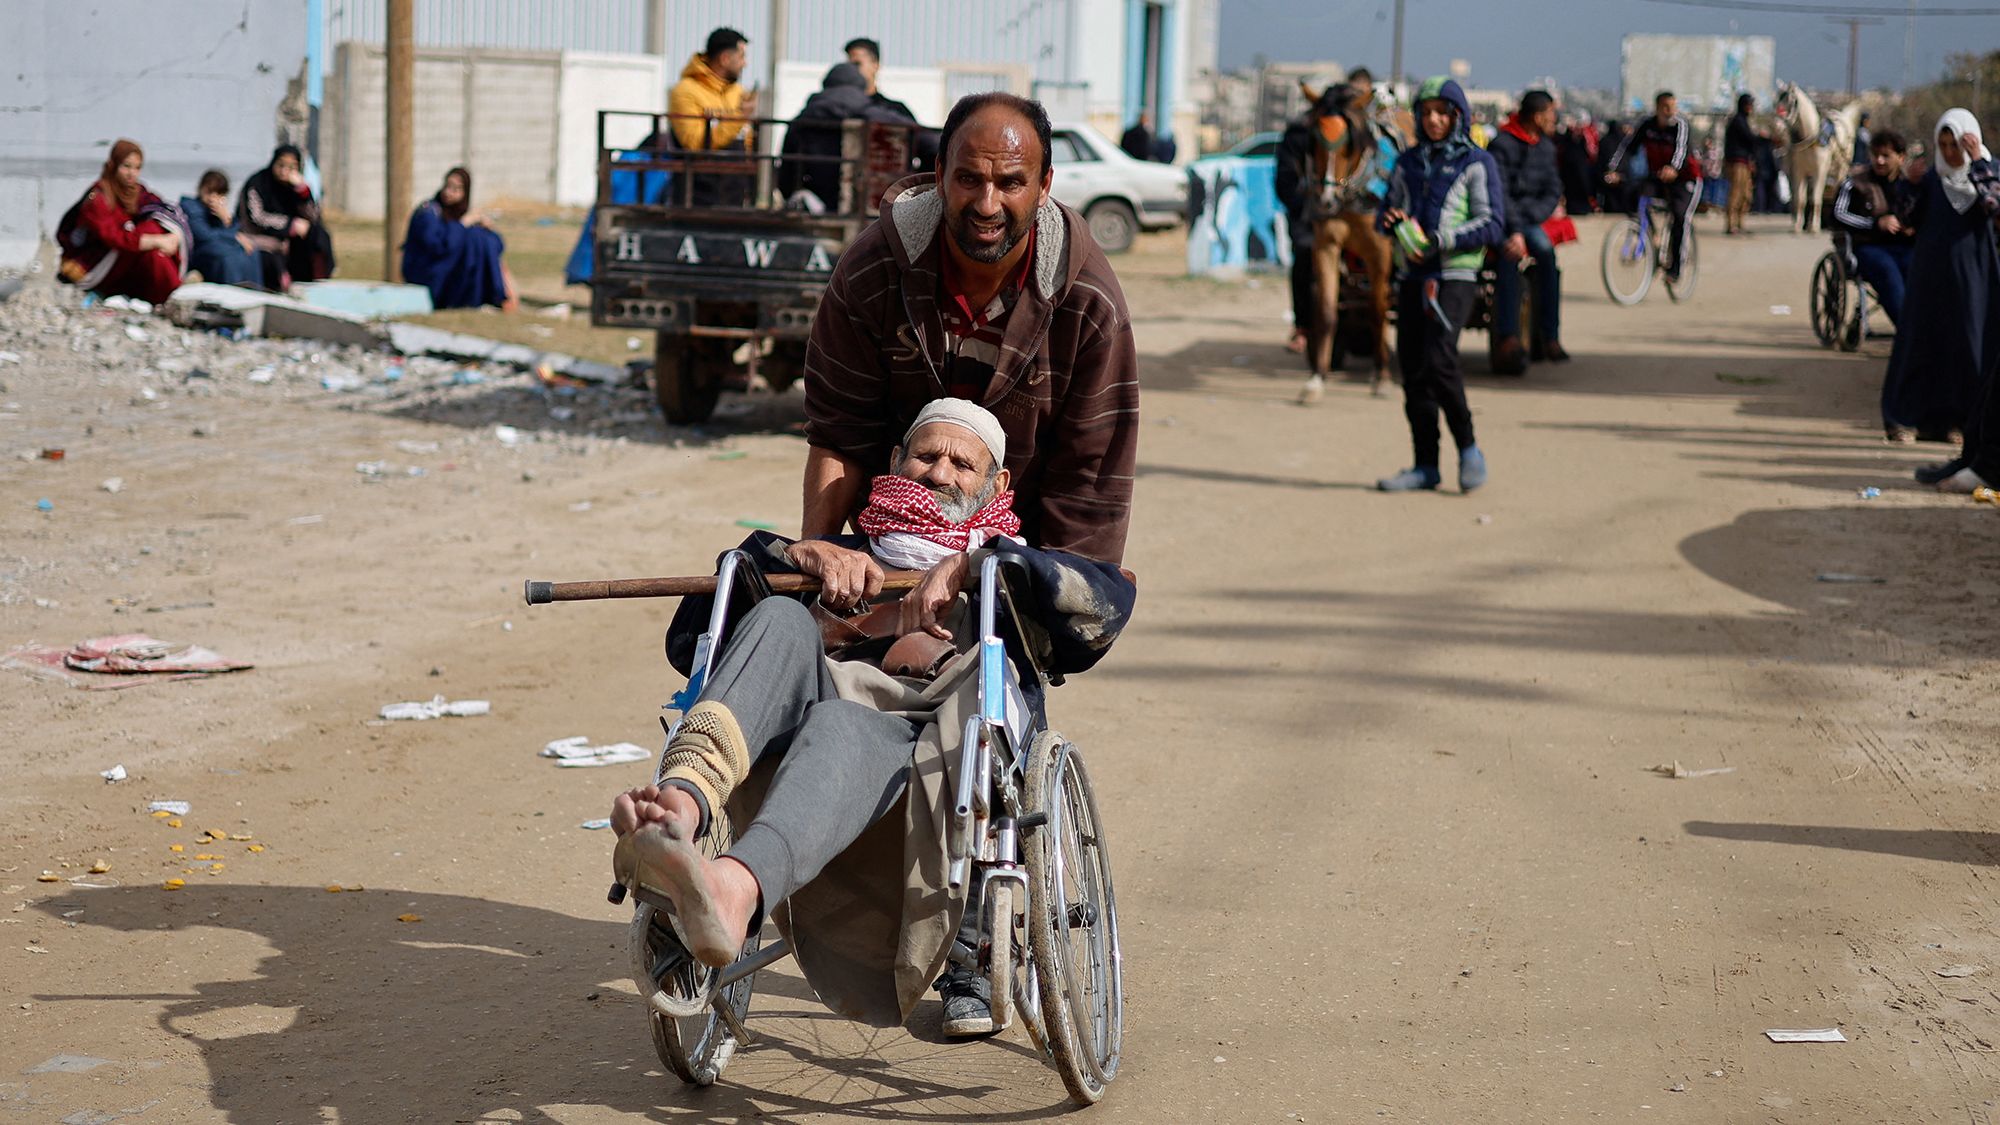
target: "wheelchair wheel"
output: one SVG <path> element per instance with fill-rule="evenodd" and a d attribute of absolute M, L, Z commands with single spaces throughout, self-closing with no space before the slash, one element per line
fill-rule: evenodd
<path fill-rule="evenodd" d="M 1119 1066 L 1123 1015 L 1122 968 L 1115 899 L 1103 825 L 1081 754 L 1054 732 L 1046 732 L 1035 740 L 1028 760 L 1024 802 L 1029 810 L 1046 814 L 1048 821 L 1029 834 L 1024 849 L 1031 887 L 1028 929 L 1030 972 L 1035 981 L 1042 1034 L 1053 1062 L 1075 1102 L 1084 1106 L 1100 1101 Z"/>
<path fill-rule="evenodd" d="M 1825 347 L 1834 346 L 1848 319 L 1845 312 L 1846 292 L 1845 272 L 1837 253 L 1830 251 L 1822 256 L 1814 270 L 1809 297 L 1812 329 L 1820 344 Z"/>
<path fill-rule="evenodd" d="M 728 1021 L 712 1006 L 719 972 L 695 961 L 654 906 L 641 903 L 635 913 L 630 937 L 635 983 L 648 1002 L 650 1027 L 655 1049 L 662 1062 L 683 1081 L 697 1085 L 712 1085 L 733 1057 L 738 1044 Z M 752 973 L 726 987 L 722 997 L 740 1024 L 747 1018 L 754 977 Z M 754 933 L 745 943 L 744 956 L 756 952 L 758 940 Z"/>
<path fill-rule="evenodd" d="M 1642 243 L 1640 219 L 1628 218 L 1615 223 L 1607 230 L 1601 250 L 1601 273 L 1606 292 L 1615 303 L 1627 306 L 1636 305 L 1645 297 L 1651 285 L 1654 269 L 1653 255 Z"/>

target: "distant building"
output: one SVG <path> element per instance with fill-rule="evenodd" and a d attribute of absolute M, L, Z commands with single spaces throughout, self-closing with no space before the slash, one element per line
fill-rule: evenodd
<path fill-rule="evenodd" d="M 1205 131 L 1204 148 L 1211 150 L 1226 148 L 1258 132 L 1281 131 L 1287 122 L 1307 109 L 1301 82 L 1316 90 L 1344 79 L 1347 70 L 1334 59 L 1308 62 L 1273 62 L 1216 75 L 1207 86 L 1206 97 L 1201 103 L 1201 120 Z"/>

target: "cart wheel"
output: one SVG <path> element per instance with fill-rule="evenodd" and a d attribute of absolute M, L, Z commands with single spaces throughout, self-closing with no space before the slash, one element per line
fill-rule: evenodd
<path fill-rule="evenodd" d="M 1007 1027 L 1013 1020 L 1015 969 L 1015 906 L 1017 891 L 1015 884 L 1005 881 L 989 881 L 982 898 L 985 915 L 983 927 L 990 940 L 988 969 L 991 1015 L 996 1027 Z"/>
<path fill-rule="evenodd" d="M 1812 330 L 1822 346 L 1833 347 L 1844 323 L 1845 286 L 1840 265 L 1835 252 L 1829 252 L 1822 256 L 1814 270 L 1809 298 Z"/>
<path fill-rule="evenodd" d="M 677 425 L 693 425 L 706 421 L 713 413 L 721 391 L 724 371 L 718 364 L 709 341 L 661 332 L 657 334 L 653 378 L 655 396 L 668 422 Z M 720 358 L 725 365 L 728 359 L 726 351 Z"/>
<path fill-rule="evenodd" d="M 739 1047 L 728 1021 L 713 1006 L 718 971 L 697 963 L 654 907 L 642 903 L 635 912 L 630 938 L 636 986 L 649 1001 L 649 1022 L 656 1052 L 663 1063 L 685 1082 L 697 1085 L 713 1084 Z M 724 989 L 719 1000 L 730 1007 L 739 1025 L 747 1018 L 754 977 L 751 973 Z M 754 933 L 745 943 L 744 955 L 756 952 L 758 940 Z"/>
<path fill-rule="evenodd" d="M 1123 1016 L 1122 969 L 1114 890 L 1101 820 L 1080 752 L 1053 732 L 1044 732 L 1034 742 L 1027 764 L 1025 803 L 1030 810 L 1046 813 L 1048 822 L 1029 833 L 1024 849 L 1031 885 L 1028 931 L 1030 970 L 1037 981 L 1040 1019 L 1048 1051 L 1074 1101 L 1085 1106 L 1100 1101 L 1119 1066 Z"/>

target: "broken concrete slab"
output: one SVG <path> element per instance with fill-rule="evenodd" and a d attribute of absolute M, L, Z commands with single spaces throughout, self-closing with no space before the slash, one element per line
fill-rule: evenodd
<path fill-rule="evenodd" d="M 184 327 L 209 328 L 238 328 L 248 335 L 322 340 L 334 343 L 377 348 L 383 341 L 382 331 L 365 317 L 332 309 L 316 308 L 280 295 L 204 282 L 180 286 L 169 299 L 164 309 L 169 320 Z"/>
<path fill-rule="evenodd" d="M 338 311 L 376 320 L 428 314 L 434 311 L 429 290 L 425 286 L 347 279 L 332 279 L 298 284 L 292 287 L 292 297 L 311 307 Z"/>

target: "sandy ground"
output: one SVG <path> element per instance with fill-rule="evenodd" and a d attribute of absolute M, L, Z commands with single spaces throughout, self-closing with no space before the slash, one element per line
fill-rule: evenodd
<path fill-rule="evenodd" d="M 1727 242 L 1705 225 L 1705 279 L 1693 303 L 1611 307 L 1596 281 L 1597 226 L 1566 254 L 1568 366 L 1472 382 L 1494 481 L 1479 495 L 1378 496 L 1366 485 L 1408 458 L 1399 404 L 1345 382 L 1313 410 L 1294 406 L 1282 287 L 1180 280 L 1171 239 L 1121 260 L 1145 367 L 1145 431 L 1131 564 L 1143 581 L 1137 622 L 1101 668 L 1054 693 L 1052 715 L 1091 755 L 1117 863 L 1129 996 L 1124 1070 L 1093 1118 L 1109 1121 L 1992 1122 L 2000 1089 L 2000 940 L 1995 934 L 1994 588 L 2000 512 L 1916 489 L 1907 469 L 1939 451 L 1883 445 L 1870 419 L 1885 344 L 1848 358 L 1812 343 L 1802 302 L 1820 242 L 1776 233 Z M 119 317 L 65 313 L 32 291 L 1 307 L 0 469 L 0 648 L 128 631 L 203 643 L 258 667 L 229 676 L 101 691 L 0 668 L 0 1121 L 1022 1121 L 1065 1113 L 1064 1090 L 1021 1039 L 946 1044 L 929 1003 L 908 1031 L 872 1032 L 831 1018 L 789 968 L 760 976 L 753 1023 L 764 1035 L 711 1090 L 686 1090 L 657 1064 L 623 964 L 626 909 L 607 907 L 609 834 L 579 828 L 650 765 L 559 771 L 535 751 L 564 735 L 655 744 L 657 706 L 680 685 L 659 652 L 667 603 L 521 607 L 520 580 L 698 572 L 751 521 L 796 526 L 799 400 L 737 400 L 719 425 L 675 432 L 638 418 L 643 392 L 595 392 L 566 423 L 518 376 L 436 391 L 437 371 L 350 395 L 319 390 L 311 357 L 201 351 L 208 379 L 119 348 Z M 379 706 L 440 695 L 491 700 L 488 717 L 381 725 Z M 1833 1027 L 1850 1043 L 1778 1046 L 1764 1029 Z M 193 803 L 178 829 L 144 811 L 160 798 Z M 1648 771 L 1672 762 L 1735 771 L 1676 781 Z M 65 461 L 13 459 L 53 445 Z"/>

